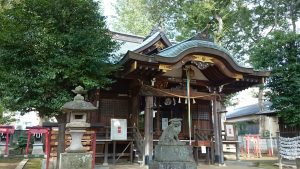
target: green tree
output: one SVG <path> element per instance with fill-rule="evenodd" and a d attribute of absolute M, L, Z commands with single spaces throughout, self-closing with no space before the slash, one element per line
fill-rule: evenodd
<path fill-rule="evenodd" d="M 5 111 L 5 110 L 2 104 L 0 102 L 0 125 L 3 125 L 8 124 L 15 121 L 16 119 L 15 120 L 14 116 L 13 112 L 11 112 Z"/>
<path fill-rule="evenodd" d="M 73 95 L 70 91 L 80 84 L 87 89 L 97 87 L 102 87 L 112 82 L 108 76 L 117 68 L 109 63 L 111 54 L 116 47 L 116 42 L 112 41 L 110 33 L 106 27 L 104 18 L 99 11 L 99 4 L 91 0 L 22 0 L 18 3 L 12 3 L 12 7 L 5 10 L 0 14 L 0 92 L 0 96 L 5 107 L 11 111 L 20 111 L 23 113 L 34 110 L 39 112 L 39 116 L 55 116 L 59 123 L 64 123 L 64 116 L 60 110 L 63 104 L 73 99 Z M 63 138 L 64 125 L 60 125 L 61 138 Z M 64 148 L 59 147 L 59 152 Z M 64 143 L 61 139 L 58 143 Z"/>
<path fill-rule="evenodd" d="M 11 7 L 10 4 L 10 0 L 0 0 L 0 12 L 2 12 L 6 9 Z"/>
<path fill-rule="evenodd" d="M 137 0 L 133 1 L 127 0 L 118 0 L 119 4 L 115 5 L 118 7 L 117 13 L 118 17 L 122 19 L 115 23 L 115 27 L 119 24 L 127 32 L 135 34 L 137 27 L 145 28 L 143 35 L 149 34 L 152 27 L 157 26 L 166 30 L 167 35 L 172 39 L 179 41 L 189 38 L 206 27 L 211 18 L 213 18 L 211 33 L 215 35 L 216 42 L 228 49 L 235 54 L 235 58 L 242 63 L 250 56 L 250 52 L 253 46 L 260 41 L 261 38 L 265 37 L 276 29 L 286 30 L 291 29 L 289 26 L 294 25 L 293 29 L 296 30 L 295 22 L 299 19 L 299 14 L 300 0 L 295 0 L 291 1 L 277 0 L 230 0 L 226 1 L 212 0 L 199 1 L 179 0 L 152 0 L 148 1 L 142 0 Z M 132 6 L 135 4 L 142 4 L 147 7 L 140 8 L 136 6 L 134 16 L 128 6 L 122 4 L 124 3 Z M 142 18 L 149 22 L 139 22 L 135 18 Z M 129 27 L 124 23 L 130 22 Z"/>
<path fill-rule="evenodd" d="M 293 32 L 276 31 L 269 36 L 261 40 L 254 48 L 250 59 L 254 66 L 259 69 L 267 69 L 271 70 L 271 74 L 267 82 L 267 87 L 271 89 L 268 95 L 273 103 L 274 108 L 279 111 L 279 115 L 283 118 L 286 123 L 292 125 L 300 125 L 300 87 L 299 89 L 300 83 L 300 47 L 300 35 Z"/>
<path fill-rule="evenodd" d="M 112 22 L 112 26 L 113 26 L 115 31 L 134 34 L 135 35 L 145 36 L 148 35 L 153 25 L 155 24 L 153 20 L 150 20 L 150 13 L 147 12 L 147 0 L 117 0 L 115 7 L 117 18 L 116 22 Z"/>
<path fill-rule="evenodd" d="M 89 89 L 98 86 L 103 86 L 112 82 L 107 76 L 116 68 L 109 64 L 109 56 L 116 46 L 116 42 L 112 41 L 105 24 L 104 19 L 98 12 L 98 4 L 90 0 L 67 0 L 63 1 L 31 0 L 26 0 L 19 3 L 15 3 L 12 8 L 4 11 L 0 18 L 1 25 L 0 30 L 0 74 L 1 80 L 0 85 L 2 101 L 5 107 L 13 111 L 15 110 L 25 112 L 36 110 L 43 116 L 47 115 L 51 116 L 60 114 L 60 107 L 66 102 L 72 99 L 71 89 L 78 85 L 82 85 Z"/>

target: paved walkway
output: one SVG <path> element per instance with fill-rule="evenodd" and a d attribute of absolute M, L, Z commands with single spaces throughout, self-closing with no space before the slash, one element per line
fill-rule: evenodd
<path fill-rule="evenodd" d="M 15 169 L 23 169 L 28 160 L 29 159 L 23 159 L 18 165 Z"/>
<path fill-rule="evenodd" d="M 278 169 L 278 166 L 273 166 L 274 161 L 226 161 L 225 164 L 227 165 L 223 166 L 209 165 L 202 163 L 199 164 L 197 168 L 200 169 L 256 169 Z M 121 165 L 109 166 L 109 169 L 148 169 L 148 167 L 146 166 L 140 166 L 136 164 L 132 164 L 134 165 Z M 97 167 L 96 169 L 102 169 L 101 167 Z M 105 169 L 107 168 L 102 168 Z"/>

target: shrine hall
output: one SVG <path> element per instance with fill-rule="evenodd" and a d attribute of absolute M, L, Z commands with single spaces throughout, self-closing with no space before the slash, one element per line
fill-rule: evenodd
<path fill-rule="evenodd" d="M 225 110 L 224 105 L 224 99 L 227 95 L 238 92 L 253 86 L 258 85 L 263 83 L 269 72 L 260 71 L 256 71 L 252 68 L 244 67 L 238 64 L 235 60 L 233 55 L 227 50 L 215 43 L 212 37 L 204 33 L 199 33 L 187 40 L 177 43 L 171 43 L 162 31 L 151 32 L 149 36 L 142 40 L 138 46 L 128 51 L 118 63 L 120 69 L 113 76 L 114 83 L 106 89 L 96 89 L 89 92 L 89 100 L 98 107 L 98 111 L 91 113 L 91 124 L 102 124 L 100 125 L 94 125 L 97 135 L 96 148 L 96 163 L 108 163 L 112 157 L 114 163 L 122 157 L 127 155 L 132 162 L 137 155 L 144 164 L 150 163 L 153 158 L 153 147 L 157 142 L 163 131 L 168 125 L 168 121 L 174 118 L 178 118 L 182 119 L 182 128 L 178 138 L 188 145 L 195 146 L 205 146 L 209 149 L 207 158 L 213 162 L 219 163 L 223 163 L 222 132 L 222 126 L 220 117 Z M 125 120 L 127 137 L 122 140 L 112 140 L 110 136 L 111 132 L 112 119 L 121 119 Z M 121 128 L 117 130 L 121 132 Z"/>

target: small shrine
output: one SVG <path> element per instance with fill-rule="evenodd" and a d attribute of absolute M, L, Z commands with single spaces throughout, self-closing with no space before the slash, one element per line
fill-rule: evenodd
<path fill-rule="evenodd" d="M 34 126 L 32 127 L 28 127 L 25 129 L 28 129 L 27 134 L 27 140 L 26 151 L 26 155 L 24 156 L 28 157 L 30 141 L 31 140 L 31 136 L 33 136 L 34 140 L 34 142 L 31 155 L 38 156 L 44 155 L 46 158 L 49 152 L 49 129 L 45 127 L 38 126 Z M 44 145 L 45 147 L 45 153 L 44 150 Z M 43 134 L 44 136 L 44 141 L 43 138 Z"/>
<path fill-rule="evenodd" d="M 12 135 L 13 134 L 15 129 L 14 128 L 13 126 L 0 126 L 0 155 L 4 155 L 4 157 L 8 157 L 9 153 L 9 145 L 10 135 Z"/>

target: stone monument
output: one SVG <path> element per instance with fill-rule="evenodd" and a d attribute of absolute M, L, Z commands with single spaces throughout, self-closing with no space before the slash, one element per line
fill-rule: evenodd
<path fill-rule="evenodd" d="M 165 129 L 161 136 L 159 140 L 158 145 L 155 146 L 153 163 L 150 165 L 150 169 L 196 169 L 197 167 L 194 158 L 193 159 L 192 147 L 187 145 L 179 140 L 178 135 L 180 133 L 181 129 L 181 119 L 174 118 L 176 119 L 172 119 L 168 122 L 170 122 L 169 126 Z"/>
<path fill-rule="evenodd" d="M 88 118 L 88 113 L 89 113 L 98 109 L 89 102 L 84 101 L 84 97 L 82 95 L 87 93 L 80 85 L 71 91 L 77 94 L 73 101 L 65 103 L 62 108 L 63 112 L 67 113 L 67 121 L 66 128 L 68 128 L 72 139 L 71 144 L 66 150 L 66 153 L 61 153 L 60 157 L 59 168 L 62 169 L 92 169 L 92 153 L 87 153 L 83 146 L 81 142 L 83 134 L 85 133 L 87 127 L 90 127 L 90 123 L 87 123 Z"/>

